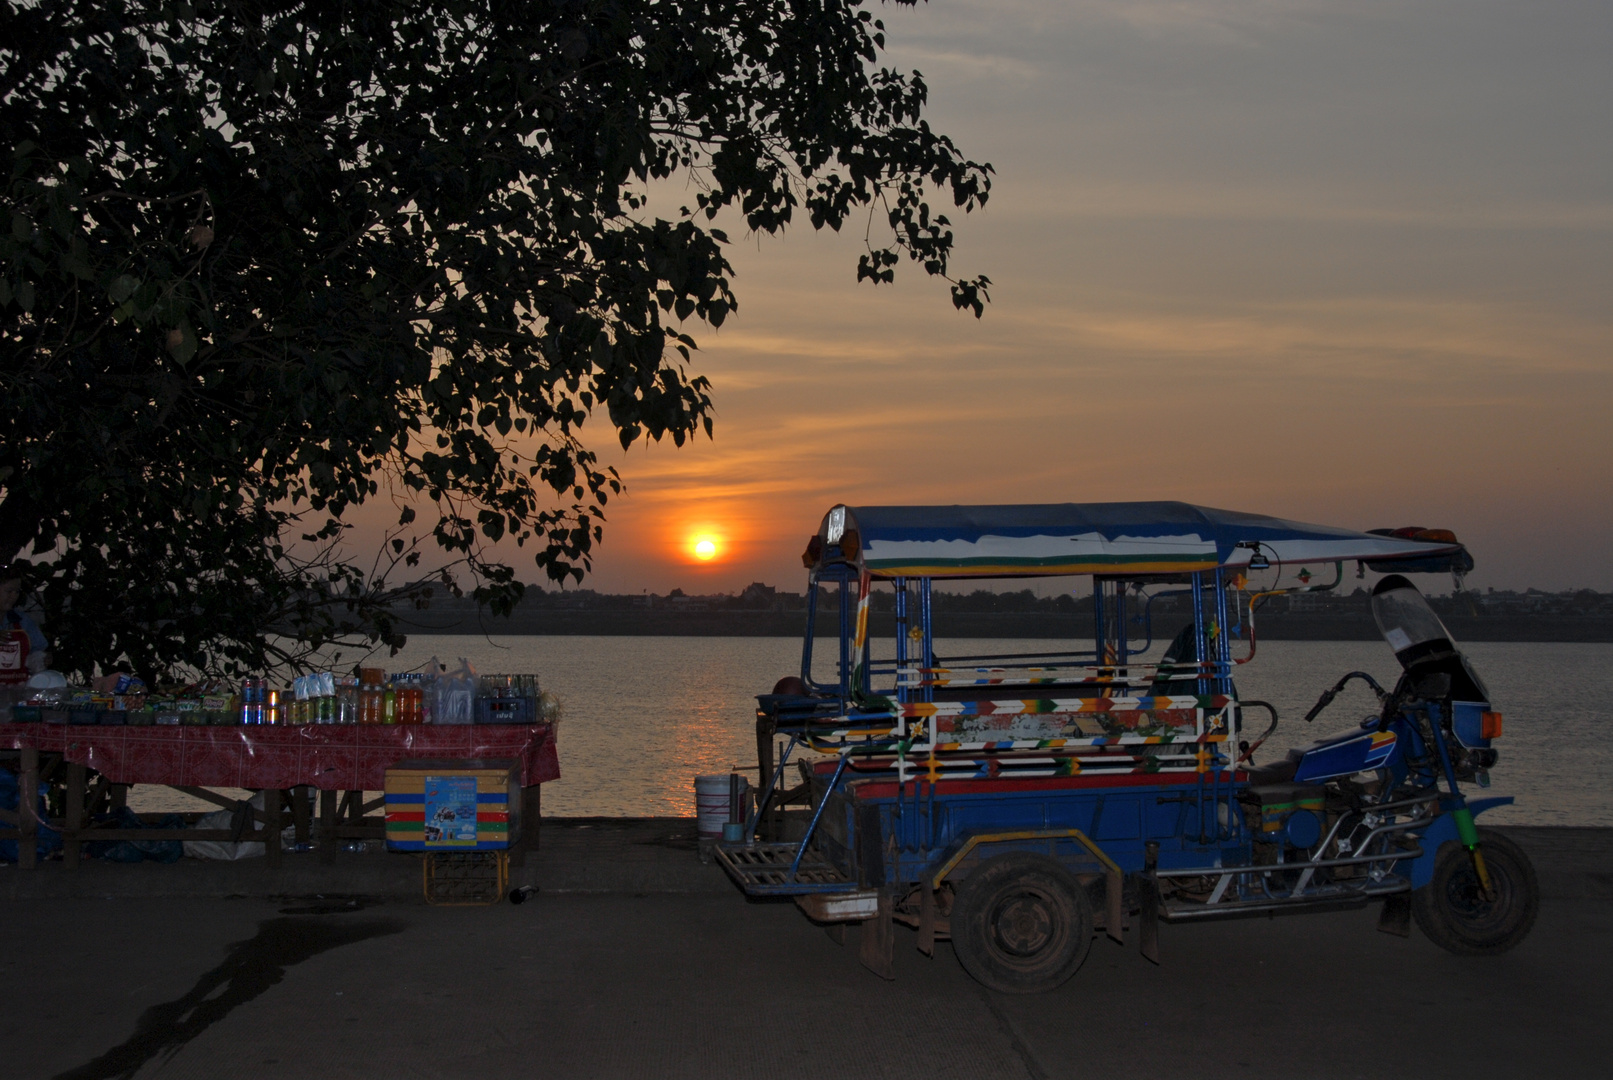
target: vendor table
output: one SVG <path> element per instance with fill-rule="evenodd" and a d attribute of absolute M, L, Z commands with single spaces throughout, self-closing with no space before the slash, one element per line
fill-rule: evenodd
<path fill-rule="evenodd" d="M 363 792 L 382 790 L 387 767 L 408 759 L 514 759 L 519 765 L 522 790 L 523 834 L 510 854 L 517 863 L 526 849 L 536 847 L 540 808 L 540 783 L 560 777 L 553 725 L 104 726 L 0 723 L 0 747 L 20 751 L 21 791 L 30 792 L 40 777 L 40 754 L 58 758 L 65 790 L 64 816 L 49 823 L 62 830 L 66 864 L 77 866 L 80 842 L 87 839 L 175 839 L 252 840 L 265 842 L 269 866 L 279 865 L 283 792 L 321 791 L 318 830 L 322 858 L 331 859 L 341 838 L 381 839 L 385 819 L 364 817 L 381 803 L 363 804 Z M 165 785 L 225 807 L 237 807 L 236 801 L 205 789 L 222 786 L 263 791 L 265 806 L 252 814 L 259 827 L 241 836 L 228 830 L 112 830 L 87 827 L 86 822 L 102 802 L 120 803 L 130 783 Z M 32 800 L 23 798 L 13 823 L 19 836 L 19 864 L 26 869 L 34 863 L 35 818 Z M 292 798 L 292 821 L 299 841 L 308 839 L 308 800 Z M 92 791 L 88 783 L 90 771 L 99 775 Z"/>

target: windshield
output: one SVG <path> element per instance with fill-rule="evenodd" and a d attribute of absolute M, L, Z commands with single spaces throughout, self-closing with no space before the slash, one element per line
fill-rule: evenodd
<path fill-rule="evenodd" d="M 1450 676 L 1448 696 L 1453 700 L 1488 701 L 1487 688 L 1467 659 L 1451 639 L 1449 633 L 1426 599 L 1406 578 L 1392 575 L 1381 580 L 1374 589 L 1371 604 L 1377 626 L 1409 676 L 1442 674 Z"/>
<path fill-rule="evenodd" d="M 1380 633 L 1398 655 L 1418 646 L 1441 640 L 1449 641 L 1450 635 L 1421 593 L 1404 578 L 1397 575 L 1383 579 L 1374 591 L 1371 602 L 1373 614 Z"/>

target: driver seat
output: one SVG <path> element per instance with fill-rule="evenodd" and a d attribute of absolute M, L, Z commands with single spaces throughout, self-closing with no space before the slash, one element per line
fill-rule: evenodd
<path fill-rule="evenodd" d="M 1279 784 L 1292 782 L 1297 770 L 1298 765 L 1303 758 L 1306 748 L 1295 748 L 1289 750 L 1284 758 L 1269 764 L 1252 766 L 1247 771 L 1251 785 Z"/>

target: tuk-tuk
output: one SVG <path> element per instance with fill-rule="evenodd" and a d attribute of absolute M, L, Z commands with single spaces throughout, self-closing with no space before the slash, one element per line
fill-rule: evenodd
<path fill-rule="evenodd" d="M 1045 992 L 1072 977 L 1100 932 L 1120 942 L 1130 928 L 1147 958 L 1158 962 L 1157 923 L 1381 904 L 1380 929 L 1406 936 L 1413 918 L 1429 938 L 1454 953 L 1499 953 L 1526 937 L 1539 905 L 1530 861 L 1505 835 L 1475 827 L 1474 816 L 1511 798 L 1467 798 L 1463 785 L 1487 783 L 1502 725 L 1482 681 L 1406 573 L 1465 572 L 1474 564 L 1465 548 L 1443 529 L 1352 531 L 1171 502 L 990 506 L 832 507 L 803 554 L 812 585 L 800 672 L 757 699 L 762 791 L 736 839 L 718 845 L 717 858 L 747 895 L 793 897 L 809 918 L 832 927 L 861 922 L 860 959 L 877 974 L 891 978 L 895 922 L 915 927 L 921 952 L 948 938 L 968 974 L 1000 992 Z M 1239 698 L 1233 673 L 1256 655 L 1256 613 L 1268 596 L 1336 589 L 1349 562 L 1377 573 L 1372 611 L 1403 672 L 1391 689 L 1356 671 L 1322 693 L 1309 721 L 1352 680 L 1364 680 L 1378 699 L 1377 711 L 1355 728 L 1258 765 L 1254 754 L 1279 723 L 1273 705 Z M 1071 613 L 1068 639 L 1032 654 L 938 656 L 933 618 L 937 582 L 1077 576 L 1090 578 L 1090 612 Z M 838 599 L 836 652 L 814 663 L 821 593 Z M 1188 619 L 1175 635 L 1154 637 L 1155 607 L 1163 598 Z M 787 792 L 808 806 L 792 839 L 775 832 Z M 869 629 L 873 595 L 888 590 L 877 607 L 892 636 L 876 653 Z M 1274 580 L 1285 569 L 1305 582 L 1281 589 L 1251 587 L 1251 577 Z M 1331 567 L 1331 580 L 1312 583 L 1307 563 Z"/>

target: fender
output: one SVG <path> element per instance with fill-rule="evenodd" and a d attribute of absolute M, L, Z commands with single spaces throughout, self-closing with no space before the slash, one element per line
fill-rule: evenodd
<path fill-rule="evenodd" d="M 1420 845 L 1424 853 L 1410 864 L 1409 875 L 1413 889 L 1422 888 L 1430 882 L 1439 852 L 1446 842 L 1459 842 L 1455 822 L 1448 813 L 1441 813 L 1420 836 Z M 1508 795 L 1467 800 L 1467 807 L 1474 817 L 1492 808 L 1513 803 L 1515 799 Z"/>

